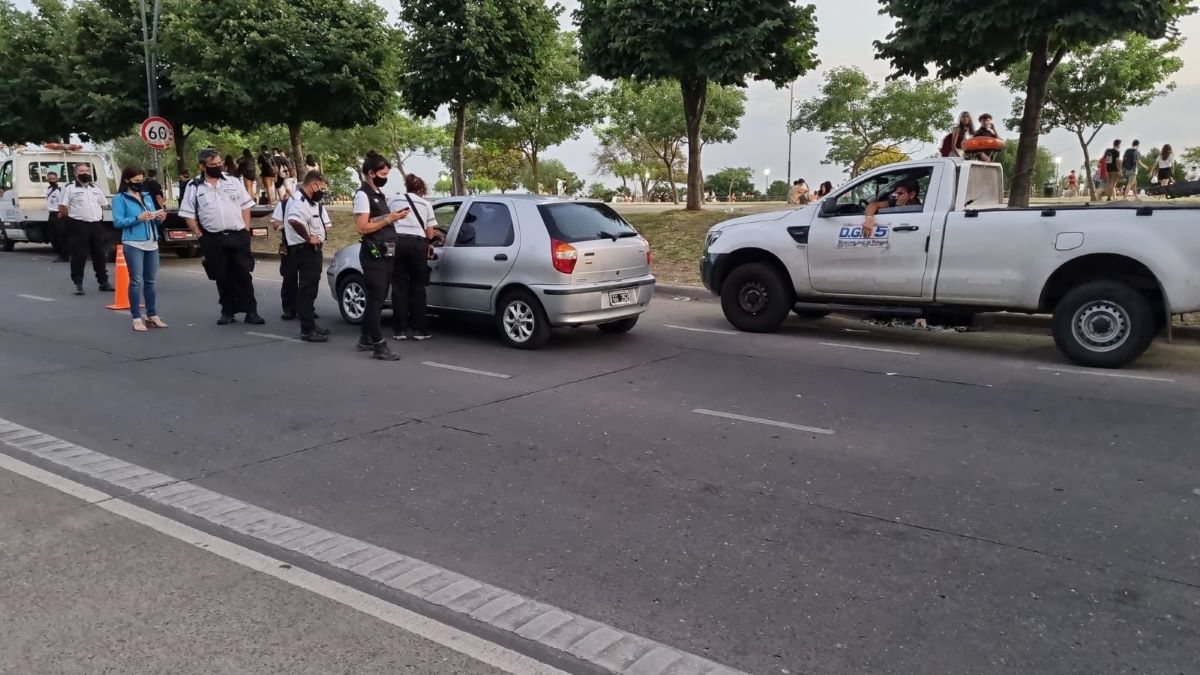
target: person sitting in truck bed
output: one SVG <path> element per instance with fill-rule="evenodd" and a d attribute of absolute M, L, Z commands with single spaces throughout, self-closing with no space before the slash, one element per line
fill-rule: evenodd
<path fill-rule="evenodd" d="M 909 177 L 897 184 L 887 199 L 875 201 L 867 205 L 865 212 L 865 217 L 862 229 L 862 238 L 869 239 L 874 231 L 874 218 L 878 211 L 884 208 L 890 208 L 921 205 L 919 194 L 919 185 L 917 181 Z"/>

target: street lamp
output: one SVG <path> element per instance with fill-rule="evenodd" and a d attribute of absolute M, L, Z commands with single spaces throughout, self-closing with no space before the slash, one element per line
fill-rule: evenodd
<path fill-rule="evenodd" d="M 643 172 L 643 200 L 649 203 L 650 199 L 648 193 L 650 177 L 650 173 L 648 169 Z"/>
<path fill-rule="evenodd" d="M 1063 160 L 1062 156 L 1057 156 L 1054 158 L 1055 168 L 1055 189 L 1056 193 L 1059 189 L 1060 166 Z"/>
<path fill-rule="evenodd" d="M 763 170 L 764 178 L 764 199 L 769 191 L 769 178 L 771 171 L 770 167 Z"/>

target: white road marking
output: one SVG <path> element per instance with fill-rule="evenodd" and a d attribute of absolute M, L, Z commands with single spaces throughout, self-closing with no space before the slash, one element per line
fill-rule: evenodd
<path fill-rule="evenodd" d="M 825 435 L 834 435 L 835 431 L 828 429 L 807 426 L 755 417 L 746 416 L 738 414 L 702 409 L 694 409 L 693 413 L 715 417 L 740 421 L 760 424 Z"/>
<path fill-rule="evenodd" d="M 888 349 L 846 344 L 822 342 L 821 345 L 830 347 L 851 349 L 867 351 L 898 354 L 912 356 L 919 356 L 918 352 Z"/>
<path fill-rule="evenodd" d="M 1176 383 L 1175 379 L 1138 375 L 1078 369 L 1047 367 L 1037 367 L 1039 371 L 1052 372 L 1059 374 L 1063 373 L 1072 374 L 1096 376 L 1157 382 Z"/>
<path fill-rule="evenodd" d="M 245 334 L 252 336 L 280 341 L 293 342 L 301 342 L 300 340 L 284 336 L 274 334 L 250 331 L 247 331 Z"/>
<path fill-rule="evenodd" d="M 860 329 L 843 328 L 842 330 L 843 332 L 868 334 L 872 331 Z"/>
<path fill-rule="evenodd" d="M 0 467 L 80 499 L 98 508 L 250 569 L 270 576 L 378 619 L 389 624 L 509 673 L 520 674 L 560 674 L 565 672 L 492 642 L 434 620 L 353 588 L 207 533 L 127 502 L 115 499 L 110 495 L 12 458 L 0 452 Z"/>
<path fill-rule="evenodd" d="M 501 379 L 510 379 L 512 376 L 508 374 L 479 370 L 466 367 L 429 361 L 424 361 L 421 365 L 459 372 Z"/>
<path fill-rule="evenodd" d="M 693 672 L 714 675 L 742 675 L 737 671 L 697 656 L 431 564 L 252 505 L 178 479 L 97 452 L 0 418 L 0 444 L 115 486 L 235 532 L 349 572 L 502 631 L 566 653 L 610 672 L 661 675 L 670 672 Z M 310 572 L 280 567 L 284 563 L 243 548 L 255 568 L 385 620 L 405 621 L 403 628 L 511 673 L 558 673 L 545 665 L 470 634 L 413 613 Z M 238 545 L 199 531 L 51 473 L 55 481 L 65 481 L 74 495 L 127 518 L 131 513 L 163 527 L 171 535 L 217 553 L 239 549 Z M 0 452 L 0 459 L 18 462 Z M 42 470 L 29 466 L 31 475 Z"/>
<path fill-rule="evenodd" d="M 723 335 L 736 335 L 739 333 L 732 331 L 717 330 L 711 329 L 706 329 L 690 327 L 674 325 L 664 325 L 664 327 L 672 329 L 702 333 L 707 333 Z"/>
<path fill-rule="evenodd" d="M 32 300 L 44 302 L 54 302 L 56 299 L 47 297 L 25 294 L 17 294 L 17 297 Z"/>
<path fill-rule="evenodd" d="M 259 281 L 274 283 L 282 283 L 282 279 L 278 278 L 268 278 L 252 276 L 252 279 Z M 194 270 L 177 270 L 180 272 L 187 274 L 207 276 L 206 272 Z"/>

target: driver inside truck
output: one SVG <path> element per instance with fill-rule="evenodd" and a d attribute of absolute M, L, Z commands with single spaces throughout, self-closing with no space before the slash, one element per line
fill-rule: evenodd
<path fill-rule="evenodd" d="M 867 205 L 865 212 L 865 217 L 862 229 L 862 238 L 869 239 L 872 235 L 875 227 L 874 220 L 875 216 L 881 209 L 921 205 L 919 194 L 919 185 L 915 179 L 907 178 L 894 187 L 892 192 L 887 199 L 875 201 Z"/>

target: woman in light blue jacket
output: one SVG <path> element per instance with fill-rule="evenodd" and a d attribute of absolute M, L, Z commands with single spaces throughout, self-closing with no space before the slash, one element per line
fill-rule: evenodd
<path fill-rule="evenodd" d="M 155 284 L 159 262 L 158 227 L 165 217 L 165 212 L 156 208 L 153 196 L 144 190 L 144 173 L 142 168 L 131 166 L 123 170 L 118 193 L 114 195 L 112 209 L 114 225 L 122 230 L 122 241 L 124 256 L 129 272 L 128 296 L 134 331 L 145 332 L 148 326 L 166 329 L 167 325 L 157 313 Z M 140 310 L 144 294 L 146 313 L 144 317 Z"/>

